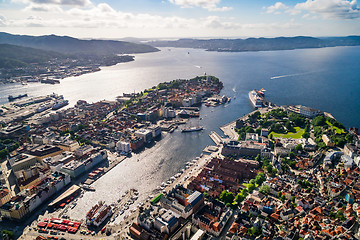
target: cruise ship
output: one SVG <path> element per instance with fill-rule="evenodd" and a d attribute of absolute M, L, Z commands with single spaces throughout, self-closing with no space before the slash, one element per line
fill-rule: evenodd
<path fill-rule="evenodd" d="M 255 89 L 249 92 L 249 98 L 251 102 L 254 106 L 258 108 L 263 107 L 263 101 L 262 101 L 264 96 L 264 92 L 265 90 L 263 89 L 259 90 L 259 91 Z"/>

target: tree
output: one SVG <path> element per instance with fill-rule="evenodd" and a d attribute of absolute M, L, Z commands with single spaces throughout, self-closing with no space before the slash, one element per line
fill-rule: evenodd
<path fill-rule="evenodd" d="M 261 161 L 261 157 L 259 153 L 255 158 L 255 162 L 256 161 L 260 163 Z"/>
<path fill-rule="evenodd" d="M 257 236 L 261 235 L 261 230 L 258 229 L 258 228 L 254 226 L 250 228 L 249 227 L 248 232 L 249 234 L 255 236 Z"/>
<path fill-rule="evenodd" d="M 1 150 L 0 151 L 0 160 L 2 160 L 6 158 L 9 153 L 7 149 L 3 149 Z"/>
<path fill-rule="evenodd" d="M 326 119 L 322 116 L 317 116 L 312 120 L 312 124 L 315 126 L 322 126 L 326 125 Z"/>
<path fill-rule="evenodd" d="M 292 112 L 289 116 L 289 119 L 296 125 L 294 126 L 303 127 L 305 124 L 305 117 L 301 115 L 293 113 Z"/>
<path fill-rule="evenodd" d="M 13 231 L 6 230 L 2 230 L 2 233 L 6 235 L 11 239 L 13 239 L 14 235 Z"/>
<path fill-rule="evenodd" d="M 294 132 L 295 131 L 293 127 L 290 122 L 290 120 L 287 120 L 285 124 L 286 129 L 291 132 Z"/>
<path fill-rule="evenodd" d="M 310 137 L 310 133 L 306 131 L 306 132 L 303 133 L 302 137 L 306 139 L 308 139 Z"/>
<path fill-rule="evenodd" d="M 293 159 L 295 156 L 294 152 L 289 152 L 288 156 L 289 156 L 290 159 Z"/>
<path fill-rule="evenodd" d="M 259 192 L 265 195 L 268 195 L 270 192 L 270 187 L 269 186 L 264 184 L 265 185 L 263 185 L 259 188 Z"/>
<path fill-rule="evenodd" d="M 230 203 L 230 204 L 234 201 L 235 197 L 234 197 L 233 193 L 226 190 L 224 190 L 221 194 L 219 199 L 225 203 L 226 205 L 226 203 Z"/>
<path fill-rule="evenodd" d="M 301 144 L 298 144 L 295 148 L 296 151 L 302 151 L 303 149 Z"/>
<path fill-rule="evenodd" d="M 255 182 L 259 185 L 260 185 L 266 180 L 265 175 L 263 172 L 259 172 L 255 178 Z"/>
<path fill-rule="evenodd" d="M 343 210 L 341 210 L 337 211 L 337 213 L 335 215 L 336 218 L 342 221 L 345 221 L 346 219 L 344 215 L 344 214 Z"/>
<path fill-rule="evenodd" d="M 246 198 L 247 194 L 243 195 L 245 194 L 240 193 L 236 195 L 235 200 L 237 203 L 240 203 Z"/>
<path fill-rule="evenodd" d="M 249 185 L 248 183 L 248 188 L 249 192 L 251 192 L 256 188 L 255 185 L 250 183 Z"/>
<path fill-rule="evenodd" d="M 347 143 L 351 143 L 353 140 L 353 135 L 349 134 L 348 133 L 345 137 L 345 139 Z"/>
<path fill-rule="evenodd" d="M 251 184 L 255 185 L 256 183 L 255 179 L 252 179 L 248 182 Z"/>
<path fill-rule="evenodd" d="M 209 194 L 206 192 L 204 192 L 204 196 L 207 200 L 209 198 Z"/>

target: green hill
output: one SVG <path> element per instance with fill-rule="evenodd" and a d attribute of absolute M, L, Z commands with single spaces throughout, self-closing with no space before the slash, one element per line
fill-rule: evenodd
<path fill-rule="evenodd" d="M 66 56 L 62 54 L 54 52 L 31 48 L 7 44 L 0 44 L 0 68 L 5 68 L 10 69 L 20 67 L 25 67 L 33 63 L 39 64 L 40 63 L 44 63 L 52 59 L 57 58 L 66 58 Z"/>

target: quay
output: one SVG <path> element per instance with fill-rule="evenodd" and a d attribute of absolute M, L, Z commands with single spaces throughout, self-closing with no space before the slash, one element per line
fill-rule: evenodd
<path fill-rule="evenodd" d="M 104 174 L 103 172 L 102 176 L 111 170 L 116 166 L 126 159 L 126 156 L 123 156 L 119 157 L 114 157 L 116 158 L 112 161 L 109 160 L 109 156 L 108 158 L 109 164 L 109 166 L 108 167 L 104 167 Z M 90 185 L 94 183 L 96 181 L 101 178 L 101 176 L 95 179 L 89 179 L 89 178 L 83 183 L 86 185 Z M 107 156 L 112 155 L 109 151 Z"/>
<path fill-rule="evenodd" d="M 219 134 L 214 131 L 211 131 L 210 135 L 209 133 L 210 138 L 214 141 L 217 146 L 218 146 L 223 143 L 223 140 Z"/>

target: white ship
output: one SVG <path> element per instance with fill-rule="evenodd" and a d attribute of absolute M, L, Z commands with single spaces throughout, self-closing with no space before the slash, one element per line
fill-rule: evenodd
<path fill-rule="evenodd" d="M 68 100 L 62 100 L 60 101 L 59 101 L 55 104 L 52 106 L 52 110 L 56 110 L 61 108 L 69 104 Z"/>
<path fill-rule="evenodd" d="M 190 132 L 199 131 L 203 130 L 203 127 L 201 126 L 198 126 L 196 127 L 183 128 L 182 131 L 183 132 Z"/>
<path fill-rule="evenodd" d="M 91 219 L 90 223 L 96 227 L 99 227 L 104 221 L 106 219 L 110 216 L 112 215 L 112 207 L 109 205 L 104 204 L 101 208 L 100 208 L 94 216 L 93 219 Z"/>
<path fill-rule="evenodd" d="M 259 107 L 263 107 L 263 102 L 262 102 L 264 95 L 264 91 L 266 90 L 262 89 L 259 91 L 255 89 L 249 92 L 249 98 L 254 107 L 261 108 Z"/>

